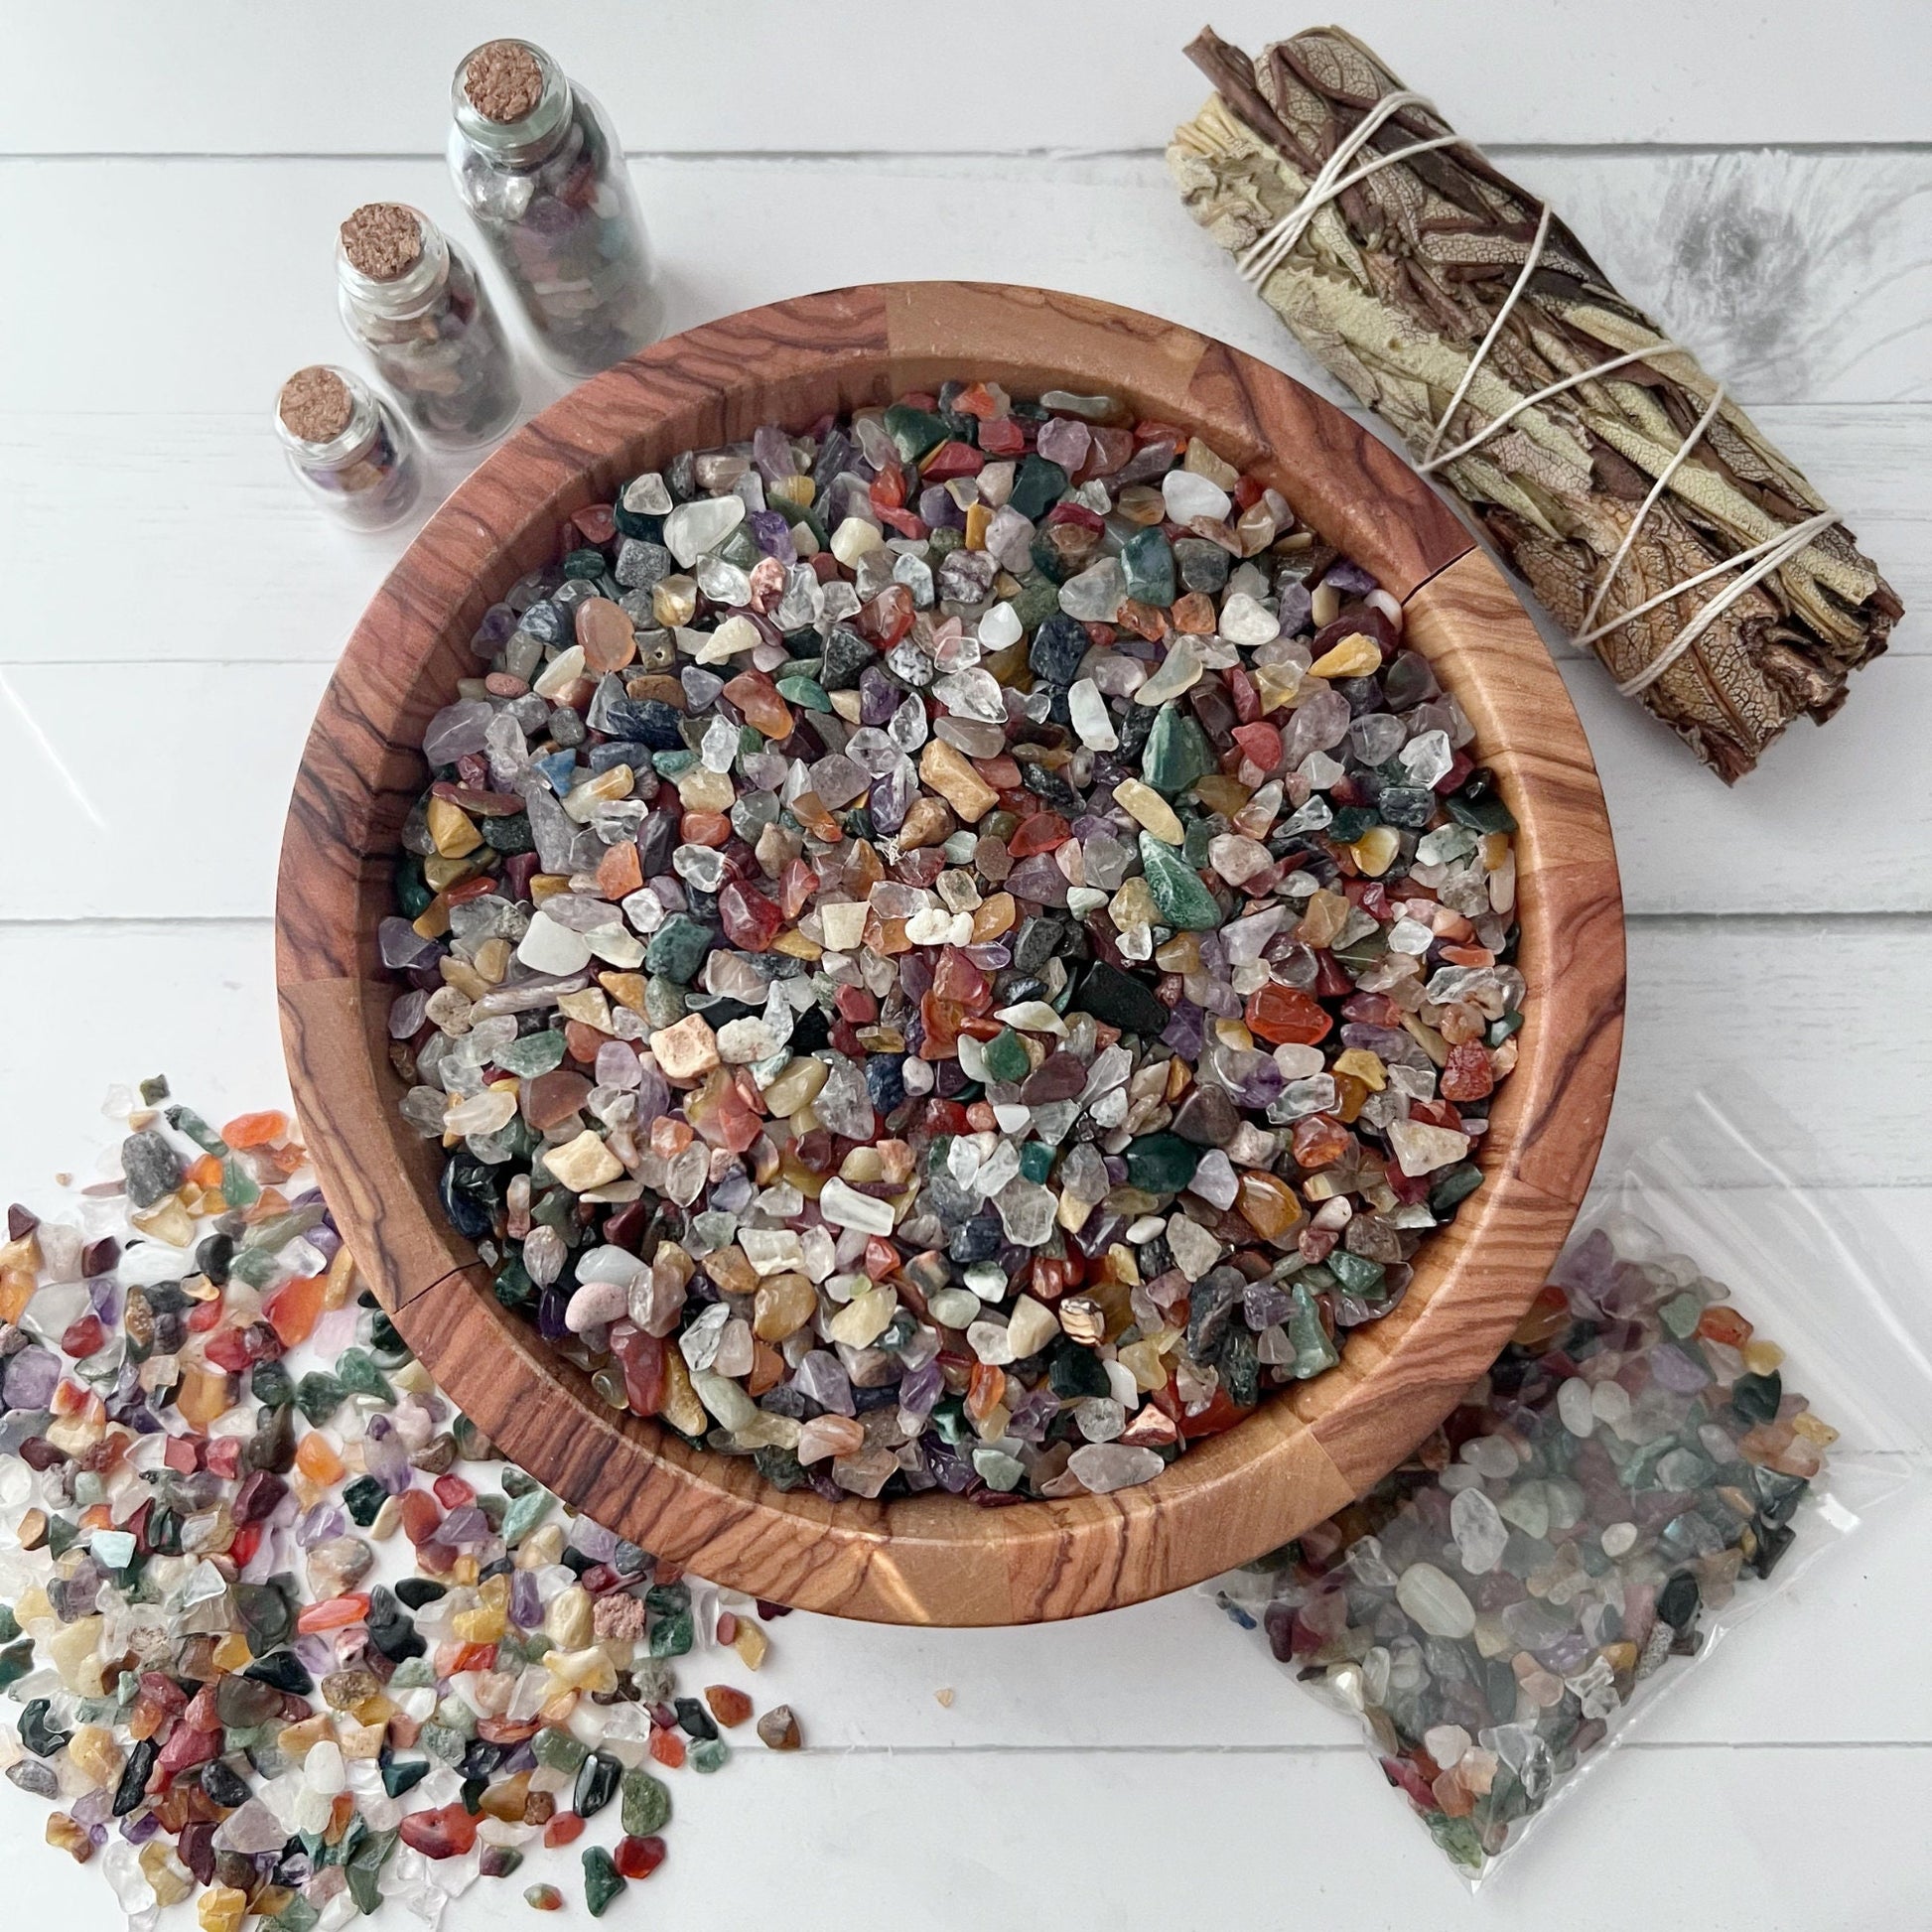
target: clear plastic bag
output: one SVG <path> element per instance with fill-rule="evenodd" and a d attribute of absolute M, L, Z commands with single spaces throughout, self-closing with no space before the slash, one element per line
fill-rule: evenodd
<path fill-rule="evenodd" d="M 1931 1477 L 1932 1354 L 1890 1289 L 1913 1278 L 1902 1252 L 1764 1152 L 1804 1142 L 1757 1094 L 1691 1095 L 1679 1131 L 1601 1178 L 1544 1292 L 1491 1371 L 1408 1462 L 1345 1511 L 1265 1560 L 1205 1587 L 1316 1695 L 1357 1718 L 1381 1766 L 1472 1888 L 1708 1651 L 1817 1562 L 1832 1561 L 1875 1509 Z"/>

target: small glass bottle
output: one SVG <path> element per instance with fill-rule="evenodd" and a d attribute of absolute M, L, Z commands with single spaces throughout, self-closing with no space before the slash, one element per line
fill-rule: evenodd
<path fill-rule="evenodd" d="M 645 233 L 614 129 L 595 100 L 567 78 L 545 53 L 523 41 L 505 39 L 484 44 L 458 66 L 453 83 L 453 123 L 447 155 L 459 196 L 522 304 L 545 357 L 569 373 L 588 377 L 654 340 L 661 321 Z"/>
<path fill-rule="evenodd" d="M 329 365 L 311 365 L 296 372 L 280 389 L 275 424 L 293 473 L 342 521 L 359 529 L 376 529 L 394 523 L 411 509 L 420 491 L 422 466 L 415 439 L 397 412 L 351 373 Z"/>
<path fill-rule="evenodd" d="M 470 263 L 426 216 L 403 204 L 369 204 L 355 209 L 340 228 L 337 258 L 340 310 L 350 337 L 365 348 L 406 416 L 430 444 L 449 449 L 472 448 L 500 436 L 516 415 L 518 396 L 512 356 L 500 322 Z"/>

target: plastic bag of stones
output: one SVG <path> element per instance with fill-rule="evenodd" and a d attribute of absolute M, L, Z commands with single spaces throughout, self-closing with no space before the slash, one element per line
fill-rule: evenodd
<path fill-rule="evenodd" d="M 1757 1095 L 1692 1095 L 1678 1131 L 1598 1186 L 1556 1268 L 1495 1364 L 1407 1462 L 1349 1508 L 1259 1563 L 1205 1587 L 1314 1695 L 1357 1721 L 1382 1770 L 1471 1887 L 1725 1635 L 1778 1597 L 1813 1561 L 1834 1560 L 1879 1505 L 1932 1488 L 1932 1336 L 1909 1332 L 1911 1268 L 1880 1227 L 1852 1220 L 1834 1195 L 1790 1178 L 1823 1171 L 1797 1130 Z"/>

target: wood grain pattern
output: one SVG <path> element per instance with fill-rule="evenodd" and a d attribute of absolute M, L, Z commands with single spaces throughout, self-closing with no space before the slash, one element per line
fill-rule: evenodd
<path fill-rule="evenodd" d="M 1255 1556 L 1332 1511 L 1399 1458 L 1482 1369 L 1545 1276 L 1587 1181 L 1607 1114 L 1620 1028 L 1622 964 L 1617 877 L 1595 772 L 1562 684 L 1507 587 L 1431 490 L 1366 431 L 1284 375 L 1196 333 L 1081 298 L 992 285 L 927 283 L 842 290 L 744 313 L 668 341 L 585 385 L 518 434 L 452 497 L 402 559 L 353 635 L 309 739 L 285 835 L 277 914 L 278 974 L 291 1078 L 332 1205 L 368 1278 L 445 1389 L 513 1456 L 579 1508 L 718 1582 L 803 1607 L 887 1621 L 981 1624 L 1075 1616 L 1174 1589 Z M 1492 1118 L 1485 1186 L 1424 1255 L 1398 1314 L 1351 1339 L 1341 1367 L 1194 1449 L 1151 1485 L 1109 1496 L 982 1510 L 948 1496 L 838 1504 L 765 1486 L 748 1462 L 691 1449 L 648 1423 L 615 1414 L 523 1324 L 498 1309 L 473 1253 L 447 1230 L 434 1197 L 435 1152 L 400 1128 L 382 1022 L 392 993 L 373 956 L 399 824 L 424 776 L 415 746 L 469 659 L 467 640 L 485 603 L 551 551 L 561 517 L 679 449 L 745 436 L 761 420 L 802 422 L 955 372 L 1000 377 L 1021 391 L 1103 389 L 1205 435 L 1230 460 L 1259 472 L 1407 602 L 1415 643 L 1442 663 L 1522 825 L 1523 967 L 1532 992 L 1520 1062 Z"/>

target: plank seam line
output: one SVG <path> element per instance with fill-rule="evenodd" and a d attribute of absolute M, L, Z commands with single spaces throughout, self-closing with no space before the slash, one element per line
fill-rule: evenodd
<path fill-rule="evenodd" d="M 210 913 L 207 914 L 183 914 L 77 915 L 71 918 L 22 917 L 0 914 L 0 931 L 73 930 L 95 927 L 122 929 L 154 928 L 274 927 L 275 921 L 273 913 L 247 914 Z"/>
<path fill-rule="evenodd" d="M 881 1743 L 814 1746 L 824 1756 L 858 1758 L 1000 1756 L 1061 1757 L 1128 1756 L 1159 1758 L 1213 1756 L 1283 1757 L 1360 1755 L 1364 1748 L 1358 1741 L 1328 1743 L 1070 1744 L 981 1743 L 897 1745 Z M 1932 1751 L 1932 1738 L 1752 1740 L 1662 1740 L 1625 1736 L 1619 1740 L 1623 1747 L 1649 1753 L 1823 1751 Z"/>
<path fill-rule="evenodd" d="M 1156 147 L 1014 147 L 948 150 L 791 149 L 624 150 L 625 162 L 714 164 L 885 163 L 890 161 L 1004 162 L 1162 161 L 1166 150 Z M 1775 152 L 1821 158 L 1909 155 L 1932 153 L 1932 143 L 1910 140 L 1815 142 L 1759 139 L 1719 142 L 1630 141 L 1541 142 L 1492 141 L 1469 129 L 1463 134 L 1492 158 L 1669 158 Z M 202 162 L 432 162 L 442 159 L 441 150 L 0 150 L 0 163 Z"/>

